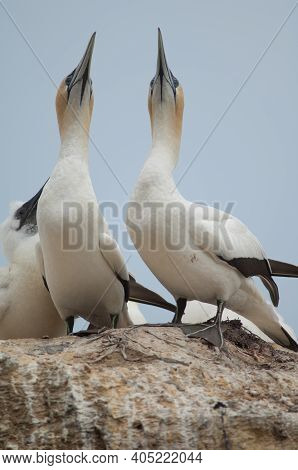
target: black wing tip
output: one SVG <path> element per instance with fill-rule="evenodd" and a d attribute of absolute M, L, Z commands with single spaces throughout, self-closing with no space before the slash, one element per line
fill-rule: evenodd
<path fill-rule="evenodd" d="M 130 301 L 146 305 L 150 305 L 158 308 L 162 308 L 169 311 L 174 312 L 176 311 L 176 306 L 166 301 L 163 297 L 139 283 L 130 275 L 130 294 L 129 299 Z"/>
<path fill-rule="evenodd" d="M 269 292 L 272 303 L 274 307 L 278 307 L 279 303 L 279 292 L 278 287 L 274 280 L 273 280 L 271 276 L 265 275 L 259 275 L 259 277 L 264 285 L 267 289 Z"/>
<path fill-rule="evenodd" d="M 129 301 L 130 291 L 130 280 L 126 280 L 122 278 L 116 273 L 116 276 L 118 280 L 119 280 L 123 287 L 124 291 L 124 299 L 126 303 Z"/>
<path fill-rule="evenodd" d="M 288 345 L 286 346 L 287 348 L 292 350 L 296 352 L 298 352 L 298 344 L 294 338 L 286 331 L 284 327 L 281 326 L 281 328 L 283 332 L 286 336 L 289 342 L 289 347 Z"/>
<path fill-rule="evenodd" d="M 298 266 L 287 263 L 269 259 L 269 262 L 273 276 L 282 277 L 298 277 Z"/>
<path fill-rule="evenodd" d="M 274 306 L 277 307 L 278 307 L 279 303 L 279 292 L 278 287 L 274 280 L 271 277 L 270 280 L 270 284 L 272 285 L 273 291 L 272 301 Z"/>
<path fill-rule="evenodd" d="M 172 313 L 176 312 L 176 306 L 175 306 L 172 304 L 165 301 L 161 302 L 152 301 L 136 297 L 131 296 L 129 299 L 132 302 L 139 303 L 145 305 L 149 305 L 155 307 L 164 309 L 172 312 Z"/>
<path fill-rule="evenodd" d="M 125 297 L 125 302 L 127 303 L 129 301 L 130 289 L 130 282 L 127 280 L 121 280 L 122 285 L 123 285 Z"/>

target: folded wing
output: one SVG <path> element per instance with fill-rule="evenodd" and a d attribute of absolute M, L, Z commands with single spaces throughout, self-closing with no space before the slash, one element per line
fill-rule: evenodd
<path fill-rule="evenodd" d="M 258 276 L 268 290 L 272 301 L 273 305 L 277 306 L 279 302 L 279 295 L 278 288 L 272 277 L 272 273 L 270 264 L 260 243 L 256 238 L 241 221 L 224 212 L 210 208 L 205 208 L 202 216 L 197 219 L 195 224 L 194 239 L 195 244 L 202 249 L 207 251 L 213 256 L 227 263 L 231 266 L 239 271 L 243 276 L 248 277 Z"/>

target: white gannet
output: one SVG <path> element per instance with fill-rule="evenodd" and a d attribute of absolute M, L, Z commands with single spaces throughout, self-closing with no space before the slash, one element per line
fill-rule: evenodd
<path fill-rule="evenodd" d="M 11 204 L 10 215 L 0 226 L 0 237 L 3 246 L 3 250 L 9 261 L 9 266 L 0 267 L 0 339 L 25 338 L 39 338 L 43 336 L 55 337 L 65 335 L 67 331 L 67 325 L 60 317 L 44 285 L 36 262 L 35 247 L 39 239 L 36 226 L 35 213 L 28 210 L 34 203 L 34 198 L 25 204 L 18 202 Z"/>
<path fill-rule="evenodd" d="M 95 37 L 95 32 L 90 40 L 83 58 L 73 72 L 62 81 L 57 94 L 56 104 L 61 140 L 60 156 L 52 174 L 40 197 L 37 210 L 37 220 L 40 242 L 37 246 L 37 257 L 52 298 L 61 317 L 67 321 L 78 314 L 98 327 L 112 325 L 122 312 L 126 312 L 129 292 L 129 278 L 124 259 L 117 244 L 110 235 L 105 222 L 101 214 L 89 174 L 88 159 L 89 130 L 93 106 L 92 83 L 90 77 L 90 69 Z M 76 247 L 70 245 L 71 210 L 67 218 L 66 205 L 76 211 L 76 215 L 80 220 L 76 234 L 78 238 Z"/>
<path fill-rule="evenodd" d="M 172 174 L 179 157 L 184 101 L 182 88 L 168 67 L 165 54 L 160 29 L 158 35 L 158 54 L 156 74 L 150 84 L 148 104 L 152 131 L 152 148 L 138 179 L 127 214 L 127 226 L 131 237 L 142 258 L 161 283 L 170 291 L 176 300 L 177 308 L 174 322 L 181 321 L 187 301 L 196 300 L 217 305 L 215 324 L 202 331 L 201 335 L 220 347 L 224 344 L 220 325 L 223 312 L 225 307 L 235 310 L 246 302 L 254 304 L 254 297 L 261 297 L 249 277 L 259 276 L 269 291 L 274 306 L 278 304 L 278 289 L 272 277 L 273 274 L 289 276 L 297 276 L 298 268 L 286 264 L 268 260 L 258 240 L 243 223 L 229 214 L 201 204 L 194 204 L 184 199 L 176 187 Z M 291 349 L 298 350 L 297 341 L 291 330 L 281 323 L 275 311 L 264 306 L 264 309 L 258 309 L 257 318 L 253 309 L 242 312 L 244 316 L 255 323 L 268 336 L 276 342 Z M 141 239 L 135 235 L 142 233 Z"/>

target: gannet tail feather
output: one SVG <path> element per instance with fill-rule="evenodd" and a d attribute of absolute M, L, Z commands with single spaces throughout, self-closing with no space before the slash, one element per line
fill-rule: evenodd
<path fill-rule="evenodd" d="M 138 283 L 130 273 L 130 294 L 129 299 L 130 301 L 162 308 L 169 311 L 174 312 L 176 311 L 176 306 L 168 302 L 164 299 L 160 295 Z"/>
<path fill-rule="evenodd" d="M 269 259 L 269 261 L 273 276 L 282 277 L 298 277 L 298 266 L 287 263 Z"/>
<path fill-rule="evenodd" d="M 281 326 L 281 328 L 284 333 L 287 337 L 289 341 L 291 348 L 289 348 L 297 352 L 298 350 L 298 345 L 297 340 L 293 338 L 290 334 L 285 328 Z"/>
<path fill-rule="evenodd" d="M 269 301 L 267 303 L 251 279 L 247 281 L 242 287 L 246 300 L 239 305 L 233 302 L 233 298 L 230 299 L 228 307 L 235 312 L 246 318 L 252 322 L 271 339 L 276 343 L 286 348 L 294 351 L 298 351 L 298 343 L 295 334 L 290 327 L 286 324 L 281 316 Z"/>
<path fill-rule="evenodd" d="M 272 327 L 272 331 L 268 329 L 262 328 L 262 331 L 271 339 L 277 344 L 293 351 L 298 352 L 298 345 L 297 340 L 285 327 L 280 324 L 279 326 L 280 332 L 276 332 L 276 324 L 273 332 L 273 328 Z"/>

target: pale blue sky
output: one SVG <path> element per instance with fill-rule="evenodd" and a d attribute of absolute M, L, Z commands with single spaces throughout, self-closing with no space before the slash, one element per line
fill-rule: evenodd
<path fill-rule="evenodd" d="M 150 1 L 54 0 L 50 2 L 3 0 L 0 4 L 1 73 L 0 77 L 1 105 L 0 113 L 2 164 L 1 176 L 0 221 L 7 216 L 9 201 L 18 199 L 26 200 L 34 194 L 50 174 L 57 159 L 59 140 L 54 107 L 55 87 L 77 64 L 92 32 L 97 31 L 92 73 L 95 96 L 95 104 L 91 133 L 100 154 L 90 145 L 90 172 L 99 201 L 111 200 L 121 205 L 127 200 L 150 147 L 150 130 L 147 112 L 147 93 L 149 83 L 154 74 L 156 60 L 157 26 L 162 29 L 169 66 L 184 88 L 185 98 L 184 127 L 180 161 L 174 176 L 179 179 L 218 121 L 295 5 L 295 1 L 279 0 Z M 298 97 L 298 66 L 297 55 L 298 33 L 298 7 L 288 20 L 189 170 L 181 181 L 180 190 L 187 199 L 221 203 L 223 209 L 229 201 L 235 203 L 233 213 L 249 226 L 262 243 L 269 257 L 298 264 L 296 203 L 297 199 Z M 298 280 L 280 279 L 280 312 L 298 332 L 296 298 Z M 171 298 L 135 253 L 129 260 L 129 269 L 144 283 Z M 169 316 L 152 309 L 147 317 L 152 321 L 167 320 Z M 1 3 L 6 7 L 13 20 L 9 18 Z M 102 153 L 113 172 L 108 168 L 100 153 Z M 0 256 L 1 264 L 5 263 L 4 257 Z M 114 178 L 113 171 L 121 184 Z"/>

